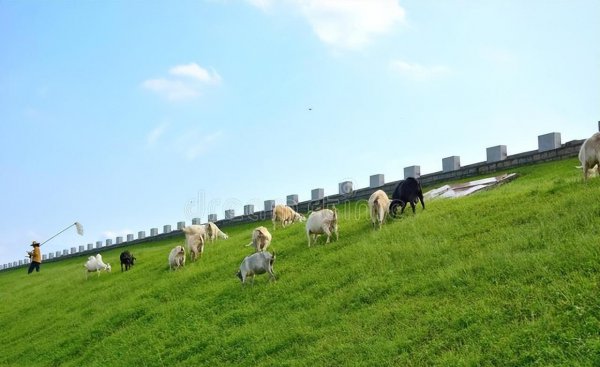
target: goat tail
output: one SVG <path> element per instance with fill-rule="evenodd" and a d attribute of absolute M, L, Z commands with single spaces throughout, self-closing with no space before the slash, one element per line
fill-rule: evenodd
<path fill-rule="evenodd" d="M 376 198 L 373 202 L 371 209 L 371 216 L 372 218 L 376 217 L 379 210 L 379 208 L 381 204 L 379 201 L 379 198 Z"/>

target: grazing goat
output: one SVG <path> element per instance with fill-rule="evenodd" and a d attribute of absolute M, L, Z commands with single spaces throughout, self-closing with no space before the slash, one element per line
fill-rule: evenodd
<path fill-rule="evenodd" d="M 182 229 L 185 234 L 187 248 L 190 254 L 190 258 L 193 263 L 197 258 L 202 256 L 204 250 L 204 246 L 206 235 L 206 227 L 202 225 L 192 225 L 185 227 Z"/>
<path fill-rule="evenodd" d="M 582 165 L 584 181 L 588 181 L 587 180 L 589 174 L 588 170 L 594 168 L 594 166 L 598 165 L 597 170 L 600 175 L 600 132 L 598 132 L 593 134 L 590 138 L 586 139 L 582 145 L 579 152 L 579 159 Z"/>
<path fill-rule="evenodd" d="M 170 252 L 168 260 L 169 262 L 169 266 L 171 270 L 176 269 L 177 269 L 184 266 L 185 264 L 185 251 L 184 247 L 179 245 L 172 249 Z"/>
<path fill-rule="evenodd" d="M 386 193 L 382 190 L 376 190 L 370 197 L 368 201 L 369 208 L 371 220 L 374 229 L 378 225 L 380 229 L 389 211 L 389 207 L 390 201 Z"/>
<path fill-rule="evenodd" d="M 245 246 L 252 246 L 255 248 L 255 252 L 260 252 L 264 251 L 269 247 L 272 237 L 269 231 L 264 226 L 260 226 L 255 229 L 252 234 L 252 242 Z"/>
<path fill-rule="evenodd" d="M 400 214 L 402 214 L 407 204 L 410 204 L 414 214 L 416 213 L 415 206 L 420 199 L 423 210 L 425 207 L 422 189 L 418 180 L 412 177 L 409 177 L 404 180 L 399 182 L 394 191 L 392 196 L 392 200 L 390 204 L 389 211 L 392 216 L 396 218 L 397 212 L 397 207 L 401 205 L 401 210 Z"/>
<path fill-rule="evenodd" d="M 84 266 L 86 268 L 85 273 L 87 279 L 90 272 L 96 272 L 99 277 L 100 271 L 104 271 L 111 272 L 111 268 L 110 264 L 106 264 L 104 263 L 100 254 L 95 255 L 97 256 L 90 256 Z"/>
<path fill-rule="evenodd" d="M 273 229 L 275 230 L 277 222 L 281 222 L 282 227 L 285 228 L 289 224 L 297 222 L 303 222 L 307 219 L 302 215 L 293 210 L 291 207 L 279 204 L 281 205 L 276 205 L 273 211 L 272 221 L 273 225 Z"/>
<path fill-rule="evenodd" d="M 127 271 L 133 266 L 136 259 L 128 250 L 126 250 L 120 254 L 121 271 L 123 272 L 123 266 L 125 266 L 125 271 Z"/>
<path fill-rule="evenodd" d="M 207 222 L 209 223 L 205 224 L 205 229 L 206 233 L 205 240 L 210 239 L 211 243 L 218 237 L 225 239 L 228 239 L 228 235 L 223 232 L 218 228 L 216 224 L 212 222 Z"/>
<path fill-rule="evenodd" d="M 243 260 L 240 266 L 239 270 L 236 274 L 243 284 L 244 284 L 248 276 L 252 276 L 252 284 L 253 286 L 255 276 L 260 274 L 269 273 L 271 279 L 276 280 L 273 270 L 273 266 L 275 259 L 275 253 L 272 254 L 266 251 L 262 252 L 258 252 L 248 256 Z"/>
<path fill-rule="evenodd" d="M 316 243 L 316 237 L 321 234 L 327 234 L 327 239 L 326 243 L 329 243 L 332 233 L 335 233 L 337 242 L 339 237 L 338 233 L 337 218 L 337 212 L 334 206 L 333 210 L 328 209 L 324 209 L 317 211 L 311 213 L 306 222 L 306 231 L 308 239 L 308 246 L 311 246 L 312 238 Z"/>

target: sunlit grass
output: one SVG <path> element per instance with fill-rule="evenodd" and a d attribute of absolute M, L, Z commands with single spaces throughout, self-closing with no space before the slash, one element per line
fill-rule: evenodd
<path fill-rule="evenodd" d="M 303 223 L 274 231 L 271 247 L 277 254 L 275 269 L 278 282 L 269 282 L 267 276 L 257 277 L 254 287 L 242 287 L 234 274 L 242 259 L 249 254 L 250 231 L 259 224 L 271 228 L 270 221 L 224 228 L 231 238 L 207 245 L 203 259 L 177 271 L 168 271 L 167 259 L 170 248 L 183 243 L 183 237 L 128 248 L 139 260 L 130 272 L 120 273 L 118 262 L 119 248 L 102 254 L 113 266 L 113 273 L 84 278 L 84 257 L 43 264 L 40 274 L 27 275 L 24 268 L 0 273 L 0 366 L 110 366 L 223 365 L 282 366 L 541 365 L 600 365 L 600 178 L 583 185 L 575 159 L 517 169 L 519 179 L 495 189 L 461 199 L 430 201 L 426 210 L 386 223 L 381 231 L 371 230 L 365 201 L 340 206 L 340 240 L 324 246 L 324 240 L 308 249 Z"/>

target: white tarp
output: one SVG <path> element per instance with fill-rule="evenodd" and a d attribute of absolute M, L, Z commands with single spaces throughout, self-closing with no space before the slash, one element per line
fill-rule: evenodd
<path fill-rule="evenodd" d="M 478 191 L 496 186 L 502 183 L 507 182 L 517 177 L 517 173 L 513 173 L 509 174 L 505 174 L 500 176 L 462 183 L 449 185 L 445 185 L 439 188 L 431 190 L 424 194 L 424 198 L 427 200 L 438 198 L 456 198 L 466 196 Z"/>

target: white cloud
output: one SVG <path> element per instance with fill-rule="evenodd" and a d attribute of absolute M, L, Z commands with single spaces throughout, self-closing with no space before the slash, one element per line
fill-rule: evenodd
<path fill-rule="evenodd" d="M 194 62 L 189 64 L 176 66 L 170 69 L 169 73 L 172 75 L 190 77 L 202 82 L 209 84 L 219 84 L 221 81 L 221 77 L 216 71 L 212 70 L 212 73 L 203 68 Z"/>
<path fill-rule="evenodd" d="M 359 49 L 365 46 L 375 36 L 390 32 L 396 24 L 405 22 L 405 10 L 398 4 L 397 0 L 282 0 L 279 2 L 290 5 L 293 10 L 298 11 L 304 16 L 320 40 L 335 47 L 345 49 Z M 264 10 L 270 7 L 275 1 L 263 0 L 246 0 L 251 4 Z"/>
<path fill-rule="evenodd" d="M 452 71 L 449 67 L 441 65 L 427 66 L 415 63 L 411 63 L 401 60 L 394 60 L 390 62 L 390 69 L 402 76 L 421 81 L 430 80 L 448 75 Z"/>
<path fill-rule="evenodd" d="M 204 85 L 217 85 L 221 83 L 221 77 L 214 69 L 210 72 L 195 63 L 177 65 L 169 69 L 169 73 L 172 77 L 164 78 L 148 79 L 142 83 L 142 87 L 161 95 L 171 101 L 179 101 L 193 99 L 200 96 Z"/>
<path fill-rule="evenodd" d="M 165 153 L 176 155 L 177 157 L 192 161 L 210 151 L 216 145 L 223 135 L 222 131 L 205 132 L 196 127 L 179 130 L 176 125 L 172 126 L 169 122 L 163 122 L 149 131 L 146 137 L 147 148 L 157 149 Z M 167 130 L 169 130 L 169 134 L 165 135 Z M 156 144 L 160 141 L 160 144 Z"/>
<path fill-rule="evenodd" d="M 159 78 L 161 79 L 153 79 L 147 80 L 142 83 L 143 87 L 164 96 L 169 100 L 173 101 L 191 99 L 200 95 L 199 91 L 193 87 L 179 80 L 174 80 Z"/>
<path fill-rule="evenodd" d="M 169 125 L 166 123 L 164 123 L 160 125 L 151 130 L 147 137 L 147 143 L 148 145 L 152 145 L 156 143 L 164 133 Z"/>
<path fill-rule="evenodd" d="M 272 5 L 272 1 L 270 0 L 247 0 L 247 2 L 254 6 L 255 6 L 264 10 L 268 9 Z"/>
<path fill-rule="evenodd" d="M 181 136 L 178 140 L 176 146 L 186 159 L 190 160 L 194 160 L 207 152 L 221 137 L 223 135 L 221 131 L 217 131 L 206 135 L 196 130 L 190 130 Z"/>

